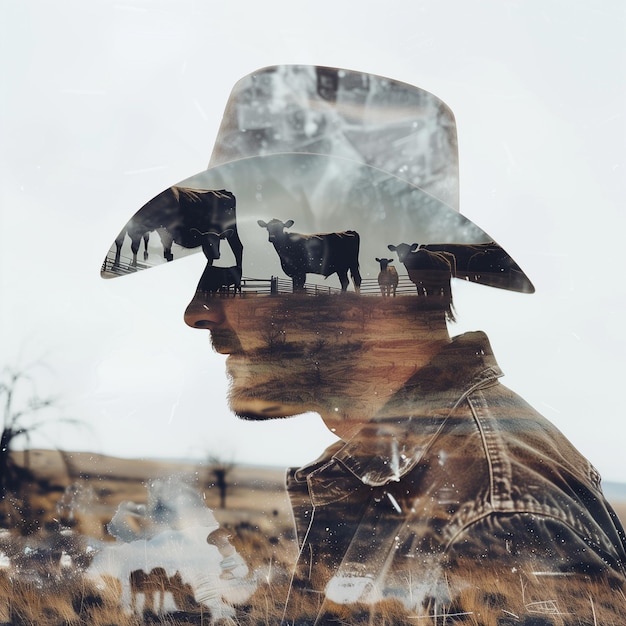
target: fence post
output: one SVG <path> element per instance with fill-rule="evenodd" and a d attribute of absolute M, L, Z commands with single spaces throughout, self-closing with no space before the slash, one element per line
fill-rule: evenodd
<path fill-rule="evenodd" d="M 271 276 L 270 281 L 270 294 L 273 295 L 277 295 L 278 293 L 278 277 L 274 276 Z"/>

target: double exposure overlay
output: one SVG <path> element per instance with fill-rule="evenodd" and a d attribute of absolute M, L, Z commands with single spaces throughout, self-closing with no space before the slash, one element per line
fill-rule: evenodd
<path fill-rule="evenodd" d="M 181 303 L 186 325 L 210 335 L 213 350 L 226 356 L 231 410 L 242 420 L 260 421 L 315 412 L 338 440 L 316 458 L 276 475 L 214 462 L 207 474 L 155 471 L 147 482 L 100 512 L 94 504 L 108 482 L 69 486 L 59 497 L 56 515 L 37 547 L 10 533 L 0 536 L 0 593 L 11 597 L 0 623 L 28 613 L 35 597 L 54 625 L 67 616 L 101 625 L 146 623 L 329 624 L 616 625 L 626 623 L 626 538 L 619 519 L 604 497 L 596 470 L 557 428 L 499 380 L 502 374 L 487 337 L 481 330 L 454 336 L 456 281 L 530 294 L 535 288 L 520 266 L 492 237 L 459 212 L 459 178 L 455 119 L 442 100 L 419 88 L 378 76 L 329 67 L 277 66 L 260 70 L 237 82 L 228 102 L 208 169 L 168 187 L 144 204 L 113 237 L 100 269 L 103 278 L 118 278 L 198 252 L 207 260 L 189 304 Z M 209 395 L 199 417 L 211 420 Z"/>

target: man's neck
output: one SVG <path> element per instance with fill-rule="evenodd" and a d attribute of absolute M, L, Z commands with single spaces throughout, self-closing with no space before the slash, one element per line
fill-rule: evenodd
<path fill-rule="evenodd" d="M 344 371 L 343 376 L 349 378 L 348 393 L 345 380 L 337 380 L 336 384 L 330 383 L 324 390 L 322 410 L 318 410 L 327 427 L 342 439 L 347 440 L 367 422 L 371 420 L 394 394 L 413 376 L 431 361 L 434 356 L 451 341 L 444 315 L 442 311 L 412 311 L 401 314 L 396 310 L 391 310 L 382 323 L 379 317 L 366 326 L 361 334 L 362 344 L 358 359 L 352 363 L 349 371 Z"/>

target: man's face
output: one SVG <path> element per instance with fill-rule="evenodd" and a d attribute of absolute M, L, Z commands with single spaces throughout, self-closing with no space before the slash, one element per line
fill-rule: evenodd
<path fill-rule="evenodd" d="M 231 381 L 230 406 L 242 418 L 256 420 L 290 416 L 312 411 L 327 415 L 367 414 L 375 408 L 374 397 L 383 400 L 414 372 L 417 355 L 403 355 L 404 345 L 412 343 L 411 353 L 418 352 L 415 342 L 409 341 L 409 329 L 415 327 L 418 311 L 414 297 L 380 298 L 349 293 L 316 296 L 299 294 L 234 296 L 211 295 L 198 291 L 186 309 L 185 321 L 192 328 L 210 330 L 212 344 L 217 353 L 228 354 L 227 369 Z M 428 341 L 428 333 L 421 333 Z"/>
<path fill-rule="evenodd" d="M 210 330 L 212 344 L 217 353 L 228 354 L 227 369 L 231 381 L 230 394 L 231 408 L 241 417 L 248 419 L 264 419 L 294 415 L 311 410 L 320 410 L 353 381 L 348 364 L 357 359 L 364 345 L 361 334 L 365 314 L 357 295 L 310 296 L 293 294 L 277 296 L 225 297 L 198 292 L 185 311 L 185 321 L 191 327 Z"/>

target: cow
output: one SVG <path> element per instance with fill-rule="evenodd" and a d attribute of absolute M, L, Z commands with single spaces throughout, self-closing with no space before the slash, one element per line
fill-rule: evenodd
<path fill-rule="evenodd" d="M 144 261 L 148 259 L 148 252 L 149 232 L 143 232 L 143 228 L 140 227 L 139 233 L 132 222 L 132 219 L 115 239 L 116 252 L 113 266 L 115 267 L 119 266 L 121 251 L 125 237 L 127 234 L 131 240 L 131 248 L 133 256 L 132 266 L 137 266 L 137 256 L 141 243 L 142 238 L 144 242 L 144 250 L 143 255 Z"/>
<path fill-rule="evenodd" d="M 199 190 L 173 186 L 160 193 L 147 203 L 136 213 L 116 240 L 117 251 L 115 264 L 119 264 L 119 252 L 125 231 L 131 239 L 131 248 L 133 252 L 133 265 L 136 265 L 136 257 L 142 237 L 146 244 L 143 260 L 147 259 L 147 236 L 154 230 L 159 234 L 164 250 L 164 258 L 168 261 L 173 261 L 172 246 L 174 242 L 185 248 L 191 249 L 201 247 L 210 265 L 219 257 L 219 241 L 216 242 L 215 237 L 227 239 L 234 255 L 237 268 L 242 266 L 243 246 L 238 234 L 236 220 L 236 198 L 231 192 L 224 190 Z"/>
<path fill-rule="evenodd" d="M 288 233 L 284 231 L 295 224 L 291 219 L 283 222 L 275 218 L 268 223 L 258 219 L 258 225 L 268 231 L 268 239 L 273 245 L 278 254 L 283 271 L 292 279 L 294 292 L 303 290 L 307 273 L 314 273 L 327 277 L 336 273 L 341 284 L 342 293 L 347 291 L 349 269 L 356 293 L 360 292 L 361 278 L 359 270 L 359 259 L 360 237 L 356 231 L 351 231 L 312 234 Z"/>
<path fill-rule="evenodd" d="M 522 271 L 509 254 L 496 243 L 492 241 L 483 243 L 467 244 L 433 243 L 420 246 L 421 249 L 452 255 L 453 261 L 453 276 L 471 281 L 508 289 L 531 293 L 535 290 Z"/>
<path fill-rule="evenodd" d="M 467 279 L 477 281 L 483 279 L 485 275 L 489 276 L 491 280 L 506 279 L 508 274 L 515 275 L 515 264 L 512 258 L 501 248 L 495 245 L 475 246 L 472 249 L 473 254 L 467 259 Z"/>
<path fill-rule="evenodd" d="M 165 606 L 165 594 L 170 592 L 176 609 L 183 611 L 192 611 L 200 608 L 195 600 L 193 588 L 189 583 L 185 583 L 179 571 L 169 578 L 164 567 L 155 567 L 147 573 L 141 569 L 130 571 L 129 582 L 131 594 L 131 610 L 134 614 L 153 615 L 163 614 Z M 143 607 L 139 609 L 139 595 L 143 595 Z"/>
<path fill-rule="evenodd" d="M 449 319 L 454 320 L 450 280 L 454 273 L 454 255 L 444 251 L 433 251 L 420 246 L 416 243 L 410 244 L 403 243 L 396 245 L 388 245 L 388 250 L 396 252 L 400 261 L 404 264 L 410 279 L 416 286 L 418 296 L 444 298 L 449 304 L 446 311 Z"/>
<path fill-rule="evenodd" d="M 229 294 L 231 284 L 233 287 L 233 295 L 242 291 L 241 286 L 242 273 L 241 268 L 236 266 L 226 267 L 220 267 L 211 265 L 207 265 L 202 275 L 198 284 L 198 290 L 208 293 L 217 293 L 217 292 Z"/>
<path fill-rule="evenodd" d="M 383 297 L 396 296 L 396 292 L 399 280 L 396 268 L 390 265 L 393 261 L 393 259 L 381 258 L 376 257 L 375 260 L 379 263 L 380 269 L 378 276 L 378 283 Z"/>
<path fill-rule="evenodd" d="M 136 570 L 130 572 L 129 580 L 131 593 L 131 609 L 134 613 L 138 613 L 137 600 L 140 594 L 144 596 L 143 613 L 163 614 L 165 592 L 169 590 L 169 578 L 164 568 L 160 567 L 155 567 L 148 573 L 140 569 Z"/>

